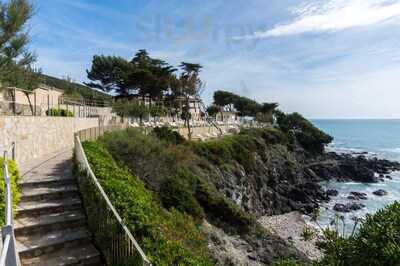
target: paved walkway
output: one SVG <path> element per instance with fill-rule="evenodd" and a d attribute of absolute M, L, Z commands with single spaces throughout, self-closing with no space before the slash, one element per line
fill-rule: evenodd
<path fill-rule="evenodd" d="M 21 198 L 17 208 L 15 223 L 15 233 L 17 241 L 17 246 L 23 265 L 102 265 L 100 254 L 93 244 L 92 237 L 87 227 L 87 222 L 79 194 L 77 181 L 72 172 L 72 151 L 68 149 L 49 156 L 45 159 L 33 161 L 20 167 L 22 178 L 20 183 L 21 193 Z"/>

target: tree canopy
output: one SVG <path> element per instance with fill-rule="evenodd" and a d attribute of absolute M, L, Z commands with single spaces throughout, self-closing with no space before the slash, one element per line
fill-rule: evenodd
<path fill-rule="evenodd" d="M 28 22 L 33 15 L 34 7 L 28 0 L 11 0 L 6 3 L 2 2 L 0 4 L 0 81 L 3 86 L 16 86 L 31 90 L 35 87 L 38 82 L 38 77 L 32 67 L 32 63 L 36 61 L 36 56 L 31 52 L 29 51 L 27 46 L 30 40 L 28 31 L 26 29 Z"/>
<path fill-rule="evenodd" d="M 176 69 L 163 60 L 151 58 L 146 50 L 139 50 L 130 61 L 118 56 L 112 56 L 96 55 L 93 57 L 91 70 L 87 70 L 88 79 L 92 81 L 85 84 L 89 86 L 107 92 L 114 92 L 121 96 L 127 96 L 134 93 L 144 96 L 149 96 L 152 98 L 158 98 L 171 89 L 171 80 Z"/>
<path fill-rule="evenodd" d="M 214 105 L 230 111 L 236 110 L 240 116 L 249 116 L 256 117 L 256 116 L 260 117 L 260 114 L 270 114 L 278 107 L 278 103 L 263 103 L 261 104 L 257 102 L 246 97 L 240 96 L 230 92 L 224 91 L 216 91 L 214 94 Z"/>
<path fill-rule="evenodd" d="M 295 134 L 296 138 L 305 149 L 311 152 L 315 152 L 320 153 L 324 150 L 324 145 L 331 143 L 333 141 L 333 137 L 327 134 L 313 125 L 313 124 L 298 113 L 286 114 L 278 110 L 275 113 L 275 114 L 279 128 L 285 132 L 290 132 Z"/>

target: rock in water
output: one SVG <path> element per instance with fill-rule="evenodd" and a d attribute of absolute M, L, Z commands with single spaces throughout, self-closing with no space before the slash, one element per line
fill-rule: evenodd
<path fill-rule="evenodd" d="M 346 198 L 353 200 L 367 200 L 367 195 L 366 193 L 358 192 L 350 192 L 350 195 Z"/>
<path fill-rule="evenodd" d="M 326 195 L 331 196 L 338 196 L 339 193 L 338 190 L 333 189 L 329 189 L 326 191 Z"/>
<path fill-rule="evenodd" d="M 342 212 L 347 213 L 353 211 L 355 211 L 361 209 L 365 207 L 365 205 L 358 203 L 352 203 L 342 204 L 338 203 L 333 207 L 333 211 L 334 210 L 338 212 Z"/>
<path fill-rule="evenodd" d="M 373 192 L 374 195 L 379 196 L 384 196 L 388 195 L 388 192 L 382 189 L 380 189 L 378 190 Z"/>
<path fill-rule="evenodd" d="M 333 210 L 339 212 L 350 212 L 350 209 L 346 207 L 348 206 L 346 204 L 342 204 L 338 203 L 334 205 Z"/>

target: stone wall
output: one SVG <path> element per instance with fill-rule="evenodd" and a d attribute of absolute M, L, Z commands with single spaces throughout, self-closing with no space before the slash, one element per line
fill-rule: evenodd
<path fill-rule="evenodd" d="M 48 155 L 69 147 L 73 148 L 74 140 L 74 132 L 84 129 L 99 126 L 99 118 L 77 118 L 55 117 L 42 117 L 4 116 L 0 116 L 0 148 L 2 152 L 5 147 L 11 147 L 12 142 L 16 142 L 16 160 L 18 164 L 26 164 L 33 160 L 45 157 Z"/>

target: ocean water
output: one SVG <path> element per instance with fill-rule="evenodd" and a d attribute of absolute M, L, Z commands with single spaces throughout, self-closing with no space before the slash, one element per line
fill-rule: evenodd
<path fill-rule="evenodd" d="M 359 152 L 368 152 L 368 156 L 398 161 L 400 161 L 400 120 L 313 120 L 312 122 L 318 127 L 334 137 L 334 142 L 326 148 L 340 153 Z M 374 184 L 365 184 L 353 182 L 342 183 L 338 182 L 331 182 L 322 184 L 328 189 L 335 189 L 339 191 L 339 195 L 332 198 L 332 201 L 322 207 L 319 222 L 323 227 L 328 226 L 335 215 L 332 207 L 337 203 L 347 203 L 352 201 L 346 198 L 352 190 L 354 191 L 367 193 L 368 199 L 359 201 L 367 207 L 351 213 L 339 213 L 345 217 L 345 231 L 350 234 L 354 225 L 353 217 L 363 218 L 368 213 L 373 213 L 391 203 L 400 199 L 400 172 L 395 172 L 391 174 L 394 179 Z M 387 196 L 379 197 L 371 193 L 379 189 L 384 189 L 389 193 Z"/>

